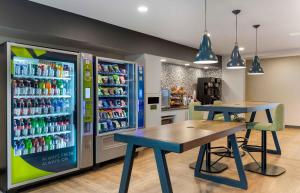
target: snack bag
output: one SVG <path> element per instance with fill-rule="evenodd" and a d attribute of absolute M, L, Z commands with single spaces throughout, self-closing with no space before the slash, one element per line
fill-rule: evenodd
<path fill-rule="evenodd" d="M 113 121 L 113 124 L 116 129 L 119 129 L 121 127 L 119 122 L 117 121 Z"/>
<path fill-rule="evenodd" d="M 103 72 L 103 69 L 101 65 L 99 63 L 98 65 L 98 72 Z"/>
<path fill-rule="evenodd" d="M 108 91 L 108 88 L 102 88 L 103 95 L 108 96 L 110 95 Z"/>
<path fill-rule="evenodd" d="M 108 71 L 109 73 L 109 70 L 108 65 L 102 65 L 102 67 L 103 71 L 107 73 Z"/>
<path fill-rule="evenodd" d="M 127 127 L 127 125 L 126 121 L 121 121 L 121 127 L 123 128 Z"/>
<path fill-rule="evenodd" d="M 101 100 L 99 100 L 98 106 L 99 108 L 103 108 L 103 101 Z"/>
<path fill-rule="evenodd" d="M 102 76 L 102 82 L 103 84 L 107 84 L 108 82 L 108 77 L 106 76 Z"/>
<path fill-rule="evenodd" d="M 101 87 L 99 88 L 98 89 L 98 94 L 99 96 L 103 96 L 103 94 L 104 96 L 103 91 Z"/>
<path fill-rule="evenodd" d="M 113 101 L 111 99 L 109 102 L 110 107 L 114 107 Z"/>
<path fill-rule="evenodd" d="M 115 93 L 114 92 L 114 88 L 109 88 L 109 95 L 113 96 Z"/>
<path fill-rule="evenodd" d="M 123 100 L 121 100 L 120 103 L 121 106 L 124 107 L 126 106 L 126 102 Z"/>
<path fill-rule="evenodd" d="M 111 120 L 109 120 L 107 121 L 108 129 L 109 130 L 114 130 L 114 128 Z"/>
<path fill-rule="evenodd" d="M 103 79 L 102 75 L 98 75 L 98 84 L 103 84 L 103 82 L 102 77 Z"/>
<path fill-rule="evenodd" d="M 118 65 L 113 65 L 113 68 L 116 73 L 120 73 L 120 71 Z"/>
<path fill-rule="evenodd" d="M 109 84 L 115 84 L 115 82 L 113 76 L 109 76 L 108 80 Z"/>
<path fill-rule="evenodd" d="M 119 107 L 120 105 L 121 107 L 122 102 L 121 104 L 121 100 L 118 99 L 118 100 L 113 101 L 115 102 L 115 106 Z"/>
<path fill-rule="evenodd" d="M 115 82 L 115 84 L 120 84 L 120 79 L 118 75 L 113 75 L 113 78 Z"/>
<path fill-rule="evenodd" d="M 119 78 L 120 82 L 120 84 L 126 84 L 126 81 L 124 76 L 120 76 Z"/>
<path fill-rule="evenodd" d="M 126 69 L 121 69 L 121 73 L 123 74 L 127 74 L 127 73 Z"/>
<path fill-rule="evenodd" d="M 114 73 L 115 72 L 113 66 L 111 65 L 108 66 L 109 72 Z"/>
<path fill-rule="evenodd" d="M 106 101 L 108 100 L 103 100 L 103 106 L 106 108 L 110 107 L 109 106 L 108 102 Z"/>

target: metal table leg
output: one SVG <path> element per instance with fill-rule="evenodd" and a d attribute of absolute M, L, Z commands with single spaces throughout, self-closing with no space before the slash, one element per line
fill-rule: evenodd
<path fill-rule="evenodd" d="M 128 144 L 127 147 L 124 163 L 123 169 L 120 186 L 119 191 L 119 193 L 127 193 L 128 191 L 129 184 L 131 176 L 132 168 L 134 159 L 135 149 L 136 151 L 136 146 L 132 144 Z"/>
<path fill-rule="evenodd" d="M 220 176 L 216 176 L 204 173 L 202 173 L 200 169 L 202 167 L 206 146 L 207 145 L 203 145 L 200 149 L 196 166 L 194 173 L 194 176 L 200 178 L 214 182 L 231 186 L 243 189 L 247 189 L 248 187 L 247 180 L 241 158 L 239 152 L 238 146 L 236 140 L 235 134 L 229 136 L 229 139 L 231 143 L 233 151 L 234 158 L 239 178 L 239 180 L 236 180 Z"/>
<path fill-rule="evenodd" d="M 205 163 L 205 164 L 202 165 L 201 170 L 201 171 L 209 173 L 220 173 L 228 169 L 228 165 L 224 164 L 225 163 L 221 163 L 217 162 L 220 160 L 214 161 L 211 160 L 211 155 L 210 151 L 211 149 L 211 145 L 210 143 L 206 144 L 205 153 L 206 158 Z M 196 162 L 194 162 L 189 165 L 189 166 L 191 169 L 195 169 L 196 167 Z"/>
<path fill-rule="evenodd" d="M 201 171 L 207 172 L 210 173 L 220 173 L 227 169 L 229 167 L 226 164 L 220 163 L 216 161 L 211 161 L 211 143 L 207 144 L 205 151 L 206 157 L 206 159 L 205 164 L 201 167 Z M 213 111 L 209 111 L 208 117 L 207 120 L 214 120 L 215 114 L 215 112 Z M 188 166 L 192 169 L 195 169 L 196 163 L 195 161 Z"/>
<path fill-rule="evenodd" d="M 229 122 L 233 121 L 231 119 L 230 113 L 228 112 L 223 112 L 224 118 L 224 120 L 225 122 Z M 229 151 L 225 153 L 220 153 L 221 156 L 233 158 L 234 157 L 233 152 Z M 229 137 L 227 137 L 227 147 L 228 149 L 232 149 L 231 144 Z M 242 157 L 245 156 L 245 152 L 244 151 L 240 151 L 240 154 Z M 219 152 L 217 151 L 216 151 L 217 153 Z"/>
<path fill-rule="evenodd" d="M 171 193 L 173 192 L 168 169 L 166 160 L 165 156 L 166 152 L 162 150 L 158 149 L 154 149 L 155 157 L 160 180 L 162 192 L 165 193 Z"/>

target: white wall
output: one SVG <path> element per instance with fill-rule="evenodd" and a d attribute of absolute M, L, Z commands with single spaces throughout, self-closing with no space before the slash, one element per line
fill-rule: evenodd
<path fill-rule="evenodd" d="M 261 76 L 251 76 L 247 75 L 246 80 L 246 99 L 254 101 L 266 101 L 283 103 L 285 106 L 285 125 L 293 125 L 300 126 L 300 60 L 300 56 L 295 56 L 293 57 L 285 57 L 281 58 L 265 59 L 261 60 L 261 63 L 265 72 L 265 74 Z M 266 121 L 266 117 L 265 113 L 261 112 L 257 116 L 257 121 Z"/>
<path fill-rule="evenodd" d="M 227 63 L 229 59 L 228 57 L 223 57 L 222 66 L 222 100 L 225 102 L 237 102 L 244 101 L 245 99 L 245 69 L 232 69 L 230 70 L 226 68 Z"/>

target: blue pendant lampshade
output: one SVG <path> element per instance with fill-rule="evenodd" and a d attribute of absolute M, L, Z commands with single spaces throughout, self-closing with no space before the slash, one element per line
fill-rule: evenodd
<path fill-rule="evenodd" d="M 218 63 L 218 59 L 217 57 L 212 50 L 211 45 L 211 41 L 208 33 L 207 32 L 203 35 L 199 50 L 196 56 L 194 63 L 197 64 L 209 64 Z"/>
<path fill-rule="evenodd" d="M 233 10 L 232 13 L 235 14 L 236 18 L 236 40 L 234 48 L 231 54 L 231 56 L 229 62 L 227 64 L 227 68 L 230 69 L 241 69 L 246 68 L 245 60 L 241 57 L 239 50 L 239 48 L 237 40 L 237 15 L 242 11 L 240 10 Z"/>
<path fill-rule="evenodd" d="M 227 64 L 227 68 L 230 69 L 242 69 L 246 67 L 245 61 L 241 56 L 239 52 L 239 47 L 237 43 L 236 43 L 233 50 L 231 54 L 231 57 L 228 63 Z"/>
<path fill-rule="evenodd" d="M 260 64 L 260 60 L 258 56 L 257 55 L 257 30 L 259 26 L 260 28 L 260 25 L 253 25 L 253 26 L 256 30 L 256 48 L 255 55 L 252 62 L 252 66 L 250 68 L 248 72 L 248 75 L 263 75 L 264 73 L 264 72 Z"/>
<path fill-rule="evenodd" d="M 197 64 L 211 64 L 218 63 L 218 59 L 217 57 L 212 50 L 211 45 L 211 41 L 209 35 L 207 31 L 206 24 L 206 16 L 207 4 L 206 0 L 205 1 L 205 32 L 202 38 L 199 50 L 195 58 L 194 63 Z"/>
<path fill-rule="evenodd" d="M 252 65 L 249 70 L 248 74 L 251 75 L 260 75 L 264 74 L 264 72 L 260 64 L 260 60 L 258 56 L 256 56 L 258 55 L 254 56 L 252 63 Z"/>

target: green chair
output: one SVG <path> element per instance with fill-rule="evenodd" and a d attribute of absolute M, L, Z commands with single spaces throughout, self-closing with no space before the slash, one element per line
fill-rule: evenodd
<path fill-rule="evenodd" d="M 214 119 L 214 120 L 223 121 L 224 121 L 224 117 L 222 113 L 217 113 L 219 114 L 215 114 Z M 218 100 L 216 100 L 212 103 L 215 105 L 221 105 L 222 103 L 222 101 Z"/>
<path fill-rule="evenodd" d="M 243 145 L 242 147 L 253 159 L 255 161 L 244 166 L 245 170 L 257 173 L 268 176 L 278 176 L 282 174 L 286 171 L 284 168 L 277 166 L 269 164 L 267 164 L 267 131 L 279 131 L 284 129 L 285 128 L 284 121 L 284 106 L 283 104 L 279 104 L 275 109 L 273 117 L 273 123 L 265 123 L 255 122 L 247 123 L 247 129 L 258 130 L 256 131 L 261 131 L 262 135 L 261 136 L 261 146 L 249 145 Z M 261 161 L 259 164 L 253 157 L 250 152 L 261 152 Z"/>
<path fill-rule="evenodd" d="M 196 106 L 200 106 L 201 104 L 201 102 L 192 102 L 189 104 L 188 115 L 188 119 L 191 120 L 202 120 L 204 119 L 204 115 L 203 111 L 195 111 L 194 108 Z"/>
<path fill-rule="evenodd" d="M 245 118 L 241 117 L 240 117 L 236 114 L 231 114 L 230 117 L 231 115 L 231 120 L 235 122 L 245 122 Z M 224 117 L 222 113 L 218 113 L 220 114 L 216 114 L 214 117 L 214 120 L 217 120 L 224 121 Z M 218 100 L 217 100 L 212 103 L 215 105 L 221 105 L 222 103 L 222 101 Z"/>

